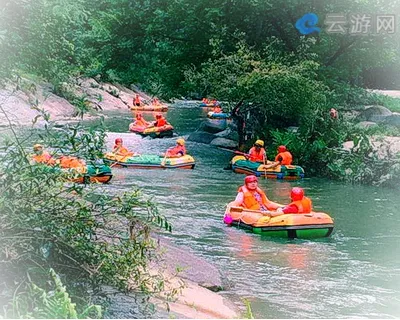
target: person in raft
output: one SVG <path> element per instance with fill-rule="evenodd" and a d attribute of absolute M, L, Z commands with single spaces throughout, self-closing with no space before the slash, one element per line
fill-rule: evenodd
<path fill-rule="evenodd" d="M 157 98 L 153 98 L 152 103 L 152 104 L 157 106 L 161 105 L 159 100 Z"/>
<path fill-rule="evenodd" d="M 186 155 L 185 140 L 181 138 L 180 138 L 176 140 L 176 146 L 174 147 L 169 148 L 166 153 L 167 154 L 162 154 L 162 156 L 169 157 L 169 158 L 180 157 Z"/>
<path fill-rule="evenodd" d="M 135 126 L 140 126 L 147 127 L 149 124 L 143 117 L 141 113 L 137 113 L 135 119 L 135 120 L 132 125 Z"/>
<path fill-rule="evenodd" d="M 222 113 L 222 109 L 219 104 L 217 105 L 215 105 L 213 109 L 213 113 Z"/>
<path fill-rule="evenodd" d="M 277 211 L 279 213 L 289 214 L 290 213 L 310 213 L 312 210 L 312 202 L 309 198 L 304 196 L 304 191 L 302 188 L 298 187 L 294 187 L 291 191 L 291 199 L 293 201 L 289 204 L 282 208 L 278 208 Z"/>
<path fill-rule="evenodd" d="M 203 98 L 202 101 L 202 103 L 207 104 L 211 103 L 210 102 L 209 99 L 205 98 Z"/>
<path fill-rule="evenodd" d="M 141 100 L 139 95 L 137 94 L 136 94 L 133 102 L 134 106 L 141 106 Z"/>
<path fill-rule="evenodd" d="M 112 151 L 115 155 L 128 157 L 134 155 L 134 152 L 130 152 L 127 148 L 123 146 L 123 141 L 121 138 L 117 138 L 116 140 L 115 138 L 115 144 Z"/>
<path fill-rule="evenodd" d="M 249 150 L 249 154 L 248 159 L 253 162 L 259 162 L 263 163 L 267 161 L 266 154 L 264 147 L 264 141 L 262 140 L 257 140 L 254 144 L 254 146 Z"/>
<path fill-rule="evenodd" d="M 156 122 L 155 120 L 154 125 L 154 126 L 159 127 L 160 127 L 164 126 L 168 124 L 166 120 L 163 116 L 163 115 L 159 113 L 155 115 Z"/>
<path fill-rule="evenodd" d="M 281 205 L 269 200 L 266 195 L 258 186 L 258 179 L 255 175 L 246 176 L 244 180 L 245 184 L 238 189 L 238 193 L 235 200 L 229 203 L 227 211 L 228 213 L 230 207 L 235 206 L 243 207 L 250 210 L 258 210 L 265 211 L 276 210 L 281 207 Z M 279 213 L 275 215 L 283 214 Z"/>
<path fill-rule="evenodd" d="M 277 156 L 275 158 L 275 163 L 276 161 L 278 166 L 278 164 L 283 165 L 291 165 L 292 163 L 292 158 L 293 160 L 292 154 L 288 151 L 287 150 L 286 146 L 282 145 L 280 146 L 279 146 L 277 150 L 278 152 Z"/>
<path fill-rule="evenodd" d="M 32 164 L 36 164 L 43 163 L 41 164 L 53 165 L 56 163 L 55 159 L 46 151 L 44 151 L 43 146 L 40 144 L 35 144 L 33 147 L 34 155 L 31 156 L 31 160 Z"/>

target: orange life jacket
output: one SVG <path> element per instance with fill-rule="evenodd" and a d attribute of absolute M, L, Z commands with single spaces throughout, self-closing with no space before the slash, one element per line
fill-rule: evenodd
<path fill-rule="evenodd" d="M 269 210 L 276 210 L 279 206 L 275 203 L 269 200 L 266 196 L 264 192 L 259 188 L 252 192 L 248 190 L 248 189 L 244 184 L 244 186 L 239 187 L 238 192 L 243 192 L 244 196 L 244 199 L 243 204 L 245 208 L 252 210 L 260 210 L 262 205 Z M 256 192 L 261 196 L 261 203 L 258 201 L 254 195 L 255 191 Z"/>
<path fill-rule="evenodd" d="M 41 155 L 36 155 L 36 154 L 32 156 L 32 160 L 33 160 L 37 163 L 41 163 L 51 165 L 55 164 L 55 160 L 52 157 L 48 152 L 44 151 Z"/>
<path fill-rule="evenodd" d="M 289 151 L 285 151 L 285 152 L 278 153 L 276 157 L 275 156 L 275 161 L 280 162 L 281 165 L 291 165 L 292 163 L 292 156 L 290 152 Z"/>
<path fill-rule="evenodd" d="M 132 155 L 133 155 L 133 152 L 130 152 L 126 147 L 122 146 L 118 147 L 117 145 L 114 145 L 113 152 L 114 153 L 117 155 L 123 156 Z"/>
<path fill-rule="evenodd" d="M 170 156 L 176 156 L 179 154 L 177 153 L 182 153 L 182 155 L 184 155 L 186 154 L 186 150 L 185 146 L 179 145 L 176 146 L 172 148 L 168 149 L 167 153 L 167 157 Z"/>
<path fill-rule="evenodd" d="M 157 127 L 161 127 L 167 124 L 167 120 L 166 122 L 165 118 L 159 118 L 158 120 L 157 118 L 156 125 Z"/>
<path fill-rule="evenodd" d="M 59 164 L 61 168 L 76 168 L 85 166 L 85 162 L 84 161 L 77 158 L 78 157 L 70 156 L 61 156 L 59 160 Z"/>
<path fill-rule="evenodd" d="M 249 151 L 249 156 L 250 154 L 249 160 L 254 162 L 258 162 L 258 161 L 262 162 L 264 161 L 263 158 L 264 157 L 266 153 L 264 148 L 260 148 L 260 149 L 258 152 L 255 147 L 252 147 Z"/>
<path fill-rule="evenodd" d="M 143 126 L 147 127 L 148 126 L 148 122 L 146 121 L 142 118 L 140 119 L 136 119 L 133 125 L 136 126 Z"/>
<path fill-rule="evenodd" d="M 217 106 L 218 107 L 214 107 L 213 112 L 216 113 L 222 113 L 222 111 L 221 107 Z"/>
<path fill-rule="evenodd" d="M 294 201 L 288 205 L 295 205 L 298 209 L 298 213 L 310 213 L 312 209 L 312 202 L 310 198 L 304 196 L 302 200 Z"/>

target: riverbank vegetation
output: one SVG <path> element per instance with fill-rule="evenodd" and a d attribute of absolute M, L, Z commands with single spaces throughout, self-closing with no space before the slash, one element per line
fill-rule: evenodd
<path fill-rule="evenodd" d="M 77 77 L 95 77 L 104 81 L 117 82 L 127 85 L 136 84 L 142 89 L 165 99 L 182 96 L 191 98 L 214 97 L 227 102 L 226 108 L 232 110 L 241 102 L 237 115 L 246 119 L 246 132 L 241 132 L 241 147 L 249 145 L 256 137 L 277 143 L 290 139 L 290 148 L 295 154 L 297 163 L 304 165 L 309 173 L 368 183 L 382 181 L 378 175 L 373 179 L 356 178 L 337 169 L 332 171 L 328 165 L 347 156 L 339 152 L 324 153 L 325 148 L 340 148 L 343 141 L 359 140 L 366 131 L 355 129 L 353 123 L 345 115 L 368 105 L 383 105 L 395 111 L 400 109 L 398 99 L 392 99 L 369 92 L 365 88 L 398 88 L 400 84 L 396 76 L 400 71 L 400 41 L 396 33 L 369 34 L 365 36 L 327 32 L 323 22 L 327 14 L 342 12 L 348 20 L 352 14 L 400 13 L 400 5 L 390 0 L 383 1 L 378 4 L 373 0 L 353 2 L 341 1 L 333 3 L 327 0 L 301 4 L 294 0 L 282 2 L 232 1 L 206 1 L 183 0 L 175 1 L 151 0 L 147 1 L 103 0 L 94 2 L 83 0 L 14 0 L 7 1 L 1 16 L 0 54 L 3 58 L 0 70 L 1 78 L 18 76 L 26 72 L 44 77 L 53 84 L 55 93 L 65 97 L 77 106 L 79 110 L 85 109 L 84 98 L 69 93 L 65 84 Z M 323 32 L 302 36 L 293 25 L 306 12 L 314 12 L 318 15 Z M 281 131 L 280 138 L 288 126 L 300 126 L 296 139 L 290 132 L 280 142 L 276 130 Z M 327 116 L 331 107 L 338 109 L 340 116 L 336 125 Z M 357 159 L 352 166 L 366 157 L 354 151 Z M 365 170 L 377 171 L 368 165 Z"/>
<path fill-rule="evenodd" d="M 89 164 L 101 161 L 99 154 L 104 148 L 104 132 L 101 128 L 86 130 L 78 124 L 66 126 L 61 133 L 48 126 L 43 130 L 26 134 L 17 133 L 10 127 L 14 137 L 5 141 L 0 158 L 0 211 L 1 267 L 0 296 L 2 316 L 8 318 L 101 318 L 105 310 L 99 305 L 105 305 L 107 301 L 102 289 L 106 285 L 115 287 L 124 292 L 134 292 L 146 303 L 150 296 L 163 291 L 165 280 L 163 275 L 150 271 L 149 263 L 157 260 L 159 255 L 155 241 L 149 235 L 154 225 L 170 230 L 171 226 L 159 213 L 154 203 L 143 197 L 140 190 L 134 189 L 122 195 L 115 196 L 99 193 L 97 188 L 67 182 L 77 174 L 44 165 L 30 165 L 29 154 L 25 147 L 26 141 L 41 142 L 52 147 L 54 154 L 84 157 Z M 166 292 L 167 297 L 175 292 Z"/>

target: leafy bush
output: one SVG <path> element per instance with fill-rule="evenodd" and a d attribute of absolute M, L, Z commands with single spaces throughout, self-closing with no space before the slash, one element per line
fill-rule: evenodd
<path fill-rule="evenodd" d="M 27 154 L 21 142 L 27 139 L 16 134 L 11 127 L 14 137 L 12 141 L 7 141 L 0 156 L 0 222 L 2 226 L 0 233 L 1 242 L 0 255 L 2 278 L 0 282 L 2 307 L 8 304 L 12 297 L 29 291 L 31 281 L 47 291 L 47 270 L 52 268 L 62 279 L 79 308 L 87 304 L 87 292 L 90 288 L 95 294 L 105 284 L 114 286 L 124 291 L 131 291 L 143 293 L 148 297 L 152 293 L 162 291 L 164 281 L 161 275 L 150 274 L 148 266 L 149 262 L 158 259 L 154 241 L 150 237 L 151 225 L 157 225 L 170 230 L 170 226 L 151 201 L 143 198 L 139 190 L 135 189 L 121 195 L 112 197 L 88 187 L 71 183 L 65 184 L 64 175 L 60 171 L 50 170 L 44 165 L 30 165 Z M 50 129 L 41 134 L 42 141 L 51 142 L 56 149 L 76 155 L 84 155 L 90 159 L 96 159 L 103 143 L 104 132 L 91 131 L 85 132 L 79 130 L 77 126 L 57 136 Z M 28 139 L 35 139 L 31 132 Z M 10 312 L 6 307 L 1 309 Z"/>

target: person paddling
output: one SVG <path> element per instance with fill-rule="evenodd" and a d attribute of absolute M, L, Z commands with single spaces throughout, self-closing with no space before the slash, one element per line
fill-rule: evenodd
<path fill-rule="evenodd" d="M 141 113 L 137 113 L 135 119 L 134 124 L 133 122 L 133 126 L 140 126 L 147 127 L 149 124 L 143 117 Z"/>
<path fill-rule="evenodd" d="M 176 140 L 176 146 L 174 147 L 169 148 L 165 154 L 162 154 L 162 156 L 170 158 L 179 157 L 186 155 L 185 140 L 181 138 L 180 138 Z"/>
<path fill-rule="evenodd" d="M 254 144 L 254 146 L 249 150 L 249 154 L 248 159 L 253 162 L 257 162 L 266 163 L 267 159 L 266 154 L 264 147 L 264 141 L 262 140 L 257 140 Z"/>
<path fill-rule="evenodd" d="M 268 199 L 266 195 L 258 186 L 258 179 L 255 175 L 250 175 L 245 177 L 244 181 L 244 185 L 238 189 L 238 193 L 235 200 L 228 204 L 227 212 L 229 212 L 230 207 L 235 206 L 244 207 L 245 209 L 266 211 L 275 210 L 282 206 Z"/>
<path fill-rule="evenodd" d="M 117 138 L 116 140 L 115 138 L 115 144 L 112 151 L 115 155 L 127 157 L 135 155 L 134 154 L 134 152 L 130 152 L 127 148 L 123 146 L 123 141 L 121 138 Z"/>

